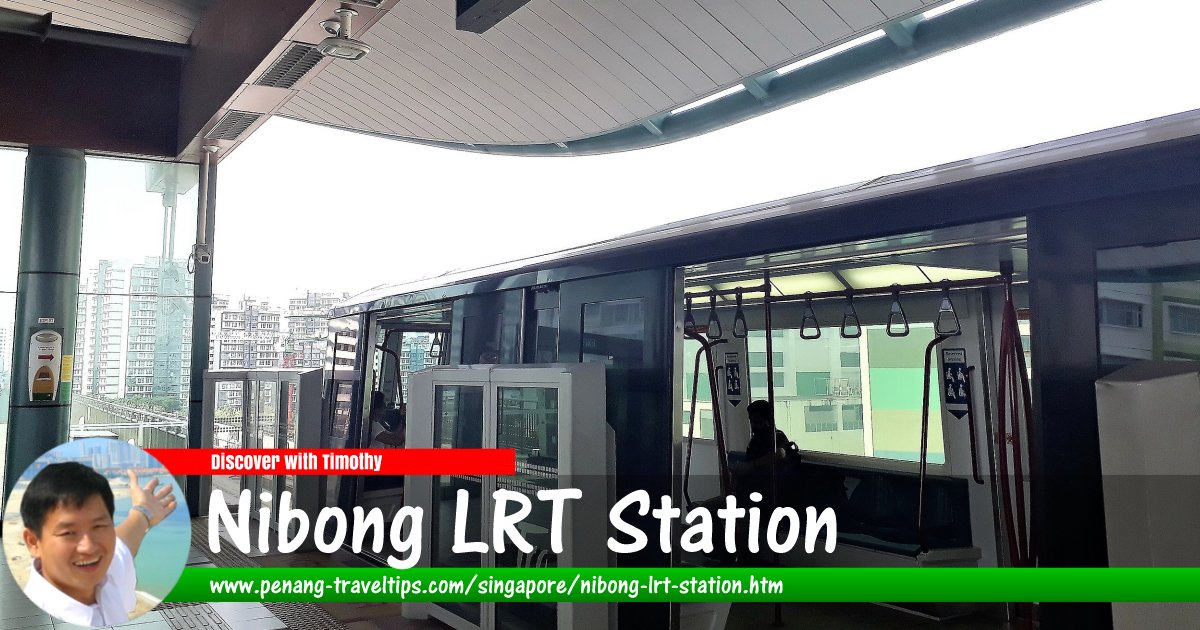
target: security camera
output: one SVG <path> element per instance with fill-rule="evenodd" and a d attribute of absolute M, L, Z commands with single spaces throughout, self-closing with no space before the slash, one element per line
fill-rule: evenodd
<path fill-rule="evenodd" d="M 335 18 L 321 22 L 321 26 L 331 36 L 321 41 L 317 47 L 318 51 L 326 56 L 347 60 L 357 60 L 366 56 L 371 50 L 369 45 L 351 37 L 351 19 L 359 13 L 353 9 L 339 8 L 334 11 Z"/>
<path fill-rule="evenodd" d="M 209 265 L 212 261 L 212 254 L 210 246 L 208 244 L 198 243 L 193 246 L 192 256 L 197 265 Z"/>

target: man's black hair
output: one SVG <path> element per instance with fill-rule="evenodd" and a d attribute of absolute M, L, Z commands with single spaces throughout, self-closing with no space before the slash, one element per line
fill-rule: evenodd
<path fill-rule="evenodd" d="M 757 400 L 750 403 L 747 408 L 748 417 L 752 420 L 756 418 L 764 420 L 769 420 L 772 415 L 772 411 L 770 403 L 766 400 Z"/>
<path fill-rule="evenodd" d="M 107 479 L 88 466 L 75 462 L 52 463 L 38 473 L 28 485 L 21 500 L 20 511 L 25 527 L 33 531 L 40 538 L 46 516 L 55 509 L 64 505 L 71 508 L 78 508 L 94 496 L 101 496 L 111 517 L 115 514 L 114 495 Z"/>

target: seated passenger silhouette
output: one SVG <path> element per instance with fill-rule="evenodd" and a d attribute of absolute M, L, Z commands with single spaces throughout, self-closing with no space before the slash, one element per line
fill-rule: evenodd
<path fill-rule="evenodd" d="M 405 444 L 406 410 L 404 403 L 400 403 L 399 409 L 388 406 L 382 391 L 373 391 L 371 401 L 370 419 L 373 423 L 377 423 L 385 429 L 379 432 L 374 439 L 383 444 L 399 448 L 403 448 Z"/>

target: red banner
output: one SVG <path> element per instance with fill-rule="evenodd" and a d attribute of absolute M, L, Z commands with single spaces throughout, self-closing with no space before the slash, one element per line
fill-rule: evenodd
<path fill-rule="evenodd" d="M 511 475 L 515 473 L 515 451 L 511 449 L 145 449 L 148 453 L 160 461 L 172 474 L 181 475 L 434 475 Z"/>

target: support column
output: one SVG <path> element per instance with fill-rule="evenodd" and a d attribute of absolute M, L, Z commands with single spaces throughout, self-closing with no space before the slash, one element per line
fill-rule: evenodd
<path fill-rule="evenodd" d="M 5 497 L 25 469 L 44 452 L 67 441 L 69 433 L 71 364 L 74 353 L 83 217 L 85 170 L 84 152 L 76 150 L 34 147 L 27 153 L 21 232 L 8 432 L 7 439 Z M 46 383 L 47 371 L 43 369 L 40 380 L 35 377 L 37 396 L 31 396 L 31 377 L 39 374 L 31 368 L 31 336 L 42 330 L 60 333 L 61 352 L 45 350 L 58 344 L 47 334 L 42 337 L 49 342 L 33 354 L 33 362 L 59 366 L 52 383 Z"/>
<path fill-rule="evenodd" d="M 193 326 L 191 341 L 190 387 L 188 413 L 187 448 L 201 448 L 204 382 L 204 376 L 208 368 L 210 346 L 213 266 L 211 259 L 206 263 L 194 259 L 191 263 L 195 265 L 194 279 Z M 204 241 L 208 246 L 203 250 L 211 254 L 215 228 L 215 218 L 217 167 L 215 158 L 201 164 L 198 201 L 201 205 L 197 213 L 197 234 L 203 229 Z M 202 504 L 201 489 L 201 477 L 188 477 L 185 489 L 185 495 L 192 517 L 197 517 Z"/>

